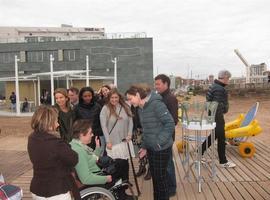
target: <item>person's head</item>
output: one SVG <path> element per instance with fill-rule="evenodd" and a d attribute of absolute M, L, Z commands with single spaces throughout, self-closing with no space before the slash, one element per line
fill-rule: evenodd
<path fill-rule="evenodd" d="M 110 116 L 113 115 L 117 116 L 118 118 L 118 114 L 116 114 L 116 106 L 119 104 L 123 107 L 128 116 L 132 116 L 131 112 L 128 106 L 125 101 L 123 96 L 121 95 L 117 89 L 113 89 L 109 92 L 108 97 L 108 101 L 106 105 L 107 105 L 110 111 Z"/>
<path fill-rule="evenodd" d="M 89 144 L 91 142 L 91 138 L 92 138 L 94 134 L 93 134 L 90 121 L 88 120 L 82 119 L 78 119 L 80 120 L 76 120 L 73 125 L 73 138 L 80 140 L 83 144 Z"/>
<path fill-rule="evenodd" d="M 111 89 L 109 85 L 103 85 L 101 88 L 101 96 L 103 97 L 107 97 Z"/>
<path fill-rule="evenodd" d="M 151 90 L 149 86 L 143 84 L 140 84 L 136 85 L 132 85 L 126 92 L 126 96 L 129 103 L 135 107 L 140 106 L 141 106 L 145 103 L 144 100 L 147 96 L 148 95 L 150 94 Z"/>
<path fill-rule="evenodd" d="M 79 103 L 82 104 L 82 103 L 85 104 L 90 104 L 94 99 L 94 90 L 90 87 L 85 87 L 81 88 L 81 89 L 79 93 Z"/>
<path fill-rule="evenodd" d="M 160 92 L 160 94 L 164 92 L 169 88 L 170 88 L 170 78 L 164 74 L 160 74 L 156 76 L 155 79 L 155 89 L 156 89 L 159 94 Z"/>
<path fill-rule="evenodd" d="M 224 84 L 227 85 L 229 82 L 230 77 L 231 79 L 231 73 L 227 70 L 221 70 L 218 74 L 218 80 Z"/>
<path fill-rule="evenodd" d="M 78 103 L 79 99 L 78 95 L 79 97 L 79 89 L 74 87 L 72 87 L 68 89 L 68 96 L 70 100 L 71 104 L 73 104 L 73 105 Z"/>
<path fill-rule="evenodd" d="M 68 91 L 64 88 L 58 88 L 54 91 L 54 95 L 56 102 L 56 104 L 61 108 L 69 108 L 70 103 L 69 102 L 69 98 L 67 92 Z"/>
<path fill-rule="evenodd" d="M 31 120 L 31 127 L 36 133 L 45 132 L 51 133 L 55 132 L 59 125 L 58 122 L 58 113 L 57 109 L 51 106 L 46 105 L 42 105 L 38 107 L 34 113 Z"/>

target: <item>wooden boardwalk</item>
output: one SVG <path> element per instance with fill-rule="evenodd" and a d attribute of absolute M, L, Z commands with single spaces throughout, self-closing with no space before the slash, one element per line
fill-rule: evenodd
<path fill-rule="evenodd" d="M 198 193 L 197 183 L 195 182 L 194 169 L 193 167 L 190 174 L 190 181 L 184 178 L 185 174 L 180 159 L 181 154 L 179 155 L 175 146 L 173 149 L 176 172 L 177 186 L 177 194 L 170 199 L 177 200 L 195 200 L 193 199 L 201 200 L 205 199 L 216 200 L 233 200 L 270 199 L 270 148 L 262 141 L 255 139 L 253 141 L 256 147 L 256 155 L 251 159 L 245 159 L 239 156 L 237 147 L 227 146 L 227 157 L 238 165 L 233 169 L 226 169 L 217 167 L 217 175 L 215 181 L 211 180 L 209 166 L 202 167 L 203 182 L 202 185 L 202 192 Z M 23 190 L 24 194 L 24 199 L 32 199 L 29 190 L 29 185 L 31 180 L 32 174 L 31 164 L 26 151 L 1 151 L 0 152 L 0 168 L 7 180 L 13 184 L 20 186 Z M 153 199 L 152 194 L 153 192 L 152 181 L 144 181 L 142 176 L 138 179 L 140 188 L 142 193 L 139 199 L 144 200 L 149 200 Z M 135 159 L 136 169 L 138 169 L 138 164 L 137 159 Z M 134 181 L 130 170 L 131 181 Z M 191 153 L 191 159 L 194 157 Z M 133 191 L 136 191 L 135 186 Z"/>

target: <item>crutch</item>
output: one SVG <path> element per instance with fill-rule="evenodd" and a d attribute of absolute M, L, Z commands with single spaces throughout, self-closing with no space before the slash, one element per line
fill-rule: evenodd
<path fill-rule="evenodd" d="M 138 185 L 137 177 L 136 177 L 134 165 L 131 153 L 130 146 L 128 141 L 126 141 L 128 148 L 130 160 L 131 161 L 132 171 L 134 176 L 135 184 L 137 191 L 139 197 L 141 193 Z"/>

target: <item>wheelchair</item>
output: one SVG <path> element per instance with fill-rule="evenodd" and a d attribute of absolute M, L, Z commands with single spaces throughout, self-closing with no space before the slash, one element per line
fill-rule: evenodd
<path fill-rule="evenodd" d="M 132 189 L 132 184 L 126 181 L 122 181 L 121 179 L 118 180 L 113 184 L 109 186 L 108 185 L 108 189 L 99 185 L 90 185 L 92 186 L 87 185 L 83 185 L 78 178 L 76 174 L 76 173 L 73 172 L 72 175 L 75 180 L 75 182 L 80 192 L 81 199 L 84 200 L 123 200 L 119 195 L 119 191 L 122 189 L 128 189 L 132 196 L 133 196 L 133 200 L 135 200 L 137 199 Z"/>

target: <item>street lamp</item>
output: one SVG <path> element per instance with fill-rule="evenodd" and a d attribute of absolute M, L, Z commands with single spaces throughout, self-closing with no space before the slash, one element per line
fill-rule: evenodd
<path fill-rule="evenodd" d="M 20 61 L 19 57 L 18 59 L 16 54 L 15 57 L 15 84 L 16 100 L 16 114 L 17 116 L 20 115 L 20 102 L 19 87 L 19 82 L 18 78 L 19 80 L 18 73 L 18 62 Z"/>
<path fill-rule="evenodd" d="M 89 84 L 89 57 L 90 56 L 86 55 L 86 85 L 88 88 Z"/>
<path fill-rule="evenodd" d="M 114 62 L 114 84 L 117 89 L 117 58 L 116 57 L 112 60 L 111 61 L 113 64 Z"/>
<path fill-rule="evenodd" d="M 51 102 L 53 106 L 54 104 L 54 94 L 53 96 L 54 92 L 54 86 L 53 71 L 53 64 L 54 58 L 52 54 L 50 54 L 50 72 L 51 86 Z"/>

